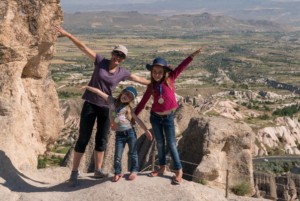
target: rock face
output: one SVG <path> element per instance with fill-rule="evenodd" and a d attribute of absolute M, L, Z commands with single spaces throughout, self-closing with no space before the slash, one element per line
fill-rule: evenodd
<path fill-rule="evenodd" d="M 60 116 L 57 94 L 48 69 L 49 63 L 53 55 L 53 46 L 57 36 L 53 28 L 54 24 L 60 24 L 62 20 L 62 11 L 58 0 L 24 0 L 20 1 L 14 0 L 1 0 L 0 5 L 0 102 L 0 147 L 11 160 L 16 168 L 36 167 L 38 154 L 42 154 L 46 149 L 47 145 L 56 139 L 62 126 L 62 119 Z"/>
<path fill-rule="evenodd" d="M 202 117 L 200 118 L 192 118 L 188 127 L 183 134 L 182 138 L 179 142 L 180 159 L 189 163 L 183 162 L 184 172 L 193 176 L 193 180 L 197 182 L 205 181 L 214 186 L 225 187 L 227 169 L 229 172 L 229 187 L 234 185 L 241 181 L 249 182 L 253 188 L 253 173 L 251 149 L 254 142 L 254 134 L 251 128 L 247 124 L 237 123 L 231 120 L 221 117 Z"/>
<path fill-rule="evenodd" d="M 250 100 L 275 103 L 281 100 L 288 100 L 294 97 L 294 94 L 283 95 L 275 94 L 277 93 L 263 91 L 255 92 L 249 90 L 247 91 L 233 91 L 223 92 L 213 95 L 214 99 L 206 100 L 203 104 L 198 107 L 203 115 L 220 115 L 230 119 L 243 121 L 249 118 L 256 118 L 266 114 L 271 115 L 260 110 L 248 108 L 248 106 L 242 105 Z M 277 117 L 274 122 L 272 119 L 270 126 L 259 128 L 255 128 L 262 122 L 258 122 L 249 126 L 254 126 L 256 132 L 256 142 L 253 148 L 253 156 L 273 155 L 290 154 L 300 154 L 300 152 L 297 146 L 300 139 L 300 125 L 297 118 L 285 116 L 286 117 Z M 234 100 L 223 99 L 229 95 L 234 97 Z M 292 104 L 287 104 L 284 106 L 289 106 Z"/>
<path fill-rule="evenodd" d="M 277 175 L 265 173 L 255 172 L 254 173 L 255 188 L 259 190 L 260 197 L 263 197 L 268 199 L 277 200 L 285 200 L 294 201 L 298 200 L 297 195 L 298 193 L 300 177 L 298 173 L 293 173 L 292 169 L 291 172 L 281 175 Z"/>
<path fill-rule="evenodd" d="M 198 117 L 199 115 L 199 114 L 191 104 L 181 104 L 176 111 L 174 115 L 175 131 L 176 136 L 179 136 L 187 129 L 190 119 L 194 117 Z"/>
<path fill-rule="evenodd" d="M 300 153 L 296 143 L 300 141 L 300 126 L 297 118 L 284 117 L 280 117 L 276 119 L 276 122 L 277 126 L 273 127 L 266 127 L 259 130 L 258 131 L 256 137 L 259 144 L 259 146 L 255 145 L 254 154 L 255 155 L 269 155 L 267 148 L 268 147 L 272 149 L 274 149 L 283 145 L 282 153 L 291 154 L 295 154 L 299 155 Z"/>

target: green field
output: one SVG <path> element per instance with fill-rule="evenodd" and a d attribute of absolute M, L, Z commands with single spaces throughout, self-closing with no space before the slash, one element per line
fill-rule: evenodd
<path fill-rule="evenodd" d="M 83 33 L 75 35 L 89 47 L 95 51 L 109 58 L 111 50 L 115 44 L 123 44 L 127 46 L 129 50 L 129 57 L 122 65 L 134 73 L 145 71 L 145 64 L 150 63 L 156 57 L 164 57 L 174 68 L 187 56 L 199 47 L 206 47 L 205 52 L 201 55 L 195 58 L 189 67 L 180 77 L 177 83 L 181 83 L 188 79 L 193 80 L 197 80 L 196 85 L 206 88 L 224 88 L 214 82 L 214 79 L 218 77 L 220 68 L 238 86 L 241 84 L 246 84 L 254 88 L 257 84 L 260 88 L 261 86 L 255 81 L 262 78 L 265 79 L 269 78 L 281 82 L 300 86 L 300 70 L 299 66 L 300 62 L 300 32 L 284 33 L 230 33 L 226 32 L 208 33 L 191 33 L 183 35 L 164 35 L 150 30 L 146 33 L 128 33 L 120 36 L 115 31 L 109 35 L 106 32 L 102 33 L 99 29 L 99 33 Z M 93 62 L 84 55 L 66 38 L 60 38 L 56 44 L 56 53 L 51 65 L 51 70 L 53 78 L 56 82 L 58 87 L 66 85 L 58 90 L 76 90 L 76 86 L 87 82 L 93 70 Z M 177 92 L 183 95 L 189 95 L 182 84 L 177 87 Z M 230 88 L 231 84 L 225 86 Z"/>

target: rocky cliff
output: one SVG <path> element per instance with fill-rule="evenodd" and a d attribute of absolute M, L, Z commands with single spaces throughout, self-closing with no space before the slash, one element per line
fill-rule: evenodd
<path fill-rule="evenodd" d="M 1 0 L 0 5 L 0 108 L 0 147 L 11 160 L 16 168 L 36 167 L 37 163 L 37 156 L 45 151 L 48 144 L 54 141 L 58 135 L 62 125 L 62 119 L 60 116 L 57 94 L 48 67 L 53 55 L 53 46 L 56 39 L 56 35 L 53 29 L 53 24 L 60 24 L 62 20 L 62 11 L 58 0 Z"/>

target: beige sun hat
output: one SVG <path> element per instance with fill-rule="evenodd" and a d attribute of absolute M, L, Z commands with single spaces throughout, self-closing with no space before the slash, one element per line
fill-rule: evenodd
<path fill-rule="evenodd" d="M 114 51 L 119 51 L 125 54 L 126 57 L 128 53 L 128 52 L 127 48 L 124 46 L 119 44 L 115 46 L 113 50 Z"/>

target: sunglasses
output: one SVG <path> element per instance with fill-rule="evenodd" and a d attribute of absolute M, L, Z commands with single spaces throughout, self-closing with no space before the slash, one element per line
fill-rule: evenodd
<path fill-rule="evenodd" d="M 125 59 L 126 57 L 127 56 L 123 53 L 119 51 L 113 51 L 112 53 L 113 55 L 118 57 L 122 59 Z"/>

